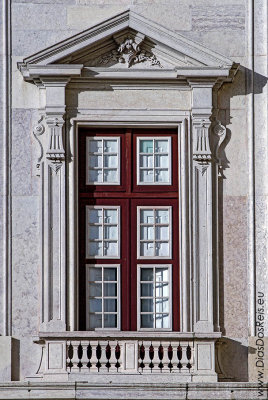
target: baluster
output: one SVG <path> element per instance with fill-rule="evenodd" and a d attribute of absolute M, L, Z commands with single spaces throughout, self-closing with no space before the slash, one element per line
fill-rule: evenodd
<path fill-rule="evenodd" d="M 173 355 L 173 347 L 171 346 L 171 342 L 170 345 L 168 347 L 168 356 L 169 362 L 168 367 L 170 371 L 170 373 L 173 367 L 173 365 L 171 361 L 172 361 Z"/>
<path fill-rule="evenodd" d="M 87 347 L 87 356 L 88 360 L 87 367 L 90 369 L 92 366 L 91 360 L 92 356 L 92 347 L 90 343 L 90 341 Z"/>
<path fill-rule="evenodd" d="M 80 340 L 80 344 L 78 346 L 77 350 L 77 354 L 79 361 L 77 365 L 79 369 L 80 372 L 83 365 L 82 362 L 83 352 L 83 348 Z"/>
<path fill-rule="evenodd" d="M 178 365 L 177 363 L 177 368 L 179 368 L 179 372 L 181 372 L 182 366 L 181 359 L 182 361 L 182 348 L 179 342 L 179 346 L 177 348 L 177 357 L 179 361 Z"/>
<path fill-rule="evenodd" d="M 104 365 L 107 367 L 108 371 L 108 373 L 111 366 L 110 362 L 111 354 L 111 347 L 109 343 L 109 340 L 108 343 L 106 347 L 105 352 L 107 360 L 107 363 Z"/>
<path fill-rule="evenodd" d="M 100 358 L 101 360 L 102 351 L 101 347 L 98 341 L 98 344 L 96 348 L 96 353 L 97 361 L 96 366 L 98 370 L 99 373 L 99 369 L 101 368 Z"/>
<path fill-rule="evenodd" d="M 188 342 L 188 345 L 186 349 L 186 355 L 188 362 L 186 366 L 189 370 L 190 373 L 190 369 L 192 368 L 191 362 L 190 364 L 191 356 L 191 348 Z"/>
<path fill-rule="evenodd" d="M 117 344 L 115 348 L 115 356 L 117 361 L 116 362 L 115 366 L 117 370 L 118 373 L 118 369 L 120 368 L 119 358 L 120 360 L 121 351 L 119 343 L 117 341 Z"/>
<path fill-rule="evenodd" d="M 160 362 L 158 366 L 160 369 L 162 373 L 162 369 L 164 368 L 163 362 L 161 361 L 163 361 L 164 353 L 164 349 L 161 343 L 160 344 L 160 345 L 158 349 L 158 355 Z"/>
<path fill-rule="evenodd" d="M 67 346 L 67 367 L 70 368 L 70 373 L 73 366 L 73 362 L 72 361 L 74 353 L 73 351 L 73 347 L 71 343 L 71 341 Z"/>
<path fill-rule="evenodd" d="M 154 348 L 152 344 L 152 341 L 151 344 L 149 348 L 149 357 L 151 361 L 149 365 L 149 367 L 151 370 L 152 373 L 152 368 L 154 368 L 154 365 L 152 361 L 154 357 Z"/>
<path fill-rule="evenodd" d="M 144 361 L 145 355 L 145 348 L 143 344 L 143 341 L 141 345 L 139 345 L 139 358 L 141 361 L 140 363 L 139 361 L 139 366 L 142 370 L 142 372 L 145 367 Z"/>

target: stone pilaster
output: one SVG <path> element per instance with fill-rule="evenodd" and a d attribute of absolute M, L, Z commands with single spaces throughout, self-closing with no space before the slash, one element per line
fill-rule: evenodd
<path fill-rule="evenodd" d="M 66 331 L 66 220 L 66 201 L 65 190 L 66 184 L 65 173 L 66 169 L 65 164 L 64 136 L 65 132 L 64 128 L 65 106 L 65 87 L 69 79 L 62 79 L 58 80 L 50 78 L 41 80 L 46 88 L 46 105 L 44 118 L 46 127 L 43 144 L 43 156 L 40 167 L 40 171 L 42 191 L 41 202 L 42 246 L 42 306 L 40 330 L 45 331 Z"/>

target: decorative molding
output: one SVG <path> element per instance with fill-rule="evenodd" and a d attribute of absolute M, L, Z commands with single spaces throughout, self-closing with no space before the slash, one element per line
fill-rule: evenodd
<path fill-rule="evenodd" d="M 144 40 L 145 36 L 137 34 L 136 37 L 127 36 L 120 42 L 114 35 L 114 40 L 119 44 L 119 48 L 113 50 L 109 53 L 103 56 L 99 60 L 99 65 L 106 65 L 113 61 L 121 63 L 126 64 L 129 69 L 132 65 L 145 62 L 149 62 L 151 66 L 156 66 L 162 68 L 161 64 L 154 54 L 148 51 L 141 50 L 140 46 Z"/>
<path fill-rule="evenodd" d="M 63 116 L 57 116 L 53 117 L 49 116 L 46 120 L 47 125 L 49 129 L 49 147 L 46 153 L 46 158 L 50 161 L 50 165 L 53 170 L 57 173 L 65 159 L 65 152 L 63 146 L 62 133 L 64 122 Z"/>
<path fill-rule="evenodd" d="M 205 118 L 193 118 L 193 138 L 192 136 L 193 143 L 193 160 L 198 162 L 202 164 L 210 162 L 212 158 L 212 155 L 210 147 L 209 132 L 211 123 L 209 119 Z"/>

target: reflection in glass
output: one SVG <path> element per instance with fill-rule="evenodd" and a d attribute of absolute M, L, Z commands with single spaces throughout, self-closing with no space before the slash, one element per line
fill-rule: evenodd
<path fill-rule="evenodd" d="M 142 283 L 141 286 L 141 297 L 153 297 L 154 293 L 153 295 L 153 283 Z"/>
<path fill-rule="evenodd" d="M 102 326 L 102 315 L 100 314 L 90 314 L 89 317 L 89 328 L 93 330 L 94 329 L 103 327 Z"/>
<path fill-rule="evenodd" d="M 153 268 L 141 268 L 141 281 L 153 281 L 154 279 L 153 272 Z"/>
<path fill-rule="evenodd" d="M 141 327 L 144 328 L 154 328 L 154 321 L 153 314 L 141 314 Z"/>
<path fill-rule="evenodd" d="M 115 268 L 110 268 L 106 267 L 108 268 L 104 268 L 104 281 L 117 281 L 117 269 Z"/>
<path fill-rule="evenodd" d="M 104 328 L 115 328 L 117 325 L 117 315 L 115 314 L 104 314 Z"/>

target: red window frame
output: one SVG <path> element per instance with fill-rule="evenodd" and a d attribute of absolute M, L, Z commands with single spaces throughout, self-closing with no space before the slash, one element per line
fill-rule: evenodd
<path fill-rule="evenodd" d="M 177 133 L 175 129 L 133 129 L 125 129 L 79 128 L 78 154 L 79 194 L 79 324 L 79 330 L 86 330 L 86 264 L 120 264 L 121 274 L 121 331 L 137 331 L 137 264 L 172 264 L 172 331 L 179 331 L 180 318 L 179 311 L 179 256 L 178 251 L 179 247 L 178 228 L 178 168 Z M 86 222 L 85 211 L 87 205 L 120 206 L 121 213 L 121 227 L 120 231 L 121 249 L 120 259 L 86 259 Z M 172 206 L 172 259 L 137 259 L 137 206 Z M 137 136 L 172 136 L 172 185 L 143 185 L 139 187 L 136 183 L 136 140 Z M 119 136 L 121 140 L 121 185 L 86 185 L 86 136 Z"/>

